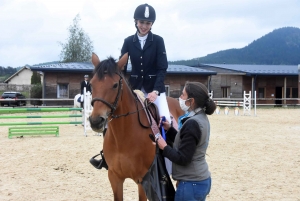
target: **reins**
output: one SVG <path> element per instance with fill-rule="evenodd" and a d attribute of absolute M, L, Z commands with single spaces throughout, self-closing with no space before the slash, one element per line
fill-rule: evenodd
<path fill-rule="evenodd" d="M 128 112 L 124 114 L 116 115 L 114 113 L 117 108 L 117 105 L 119 101 L 123 87 L 123 81 L 122 83 L 123 78 L 120 73 L 116 72 L 116 74 L 120 76 L 118 91 L 116 98 L 113 104 L 108 103 L 107 101 L 101 98 L 93 98 L 91 102 L 92 107 L 93 106 L 95 101 L 100 101 L 107 105 L 111 110 L 109 114 L 107 115 L 111 118 L 108 122 L 112 121 L 114 119 L 122 117 L 125 117 L 129 115 L 137 113 L 138 115 L 138 119 L 141 126 L 145 128 L 150 128 L 152 125 L 152 120 L 150 117 L 150 113 L 148 107 L 152 104 L 151 102 L 146 104 L 146 100 L 145 103 L 145 108 L 143 105 L 141 109 L 138 108 L 138 104 L 137 102 L 139 101 L 136 94 L 133 92 L 132 92 L 135 97 L 135 102 L 137 110 L 132 112 Z M 145 126 L 141 121 L 140 118 L 140 114 L 139 112 L 143 110 L 145 110 L 146 114 L 150 120 L 150 124 L 149 126 Z"/>

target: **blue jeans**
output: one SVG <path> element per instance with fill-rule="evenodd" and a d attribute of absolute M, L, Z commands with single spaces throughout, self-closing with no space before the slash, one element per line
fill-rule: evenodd
<path fill-rule="evenodd" d="M 180 181 L 177 188 L 175 196 L 175 201 L 205 201 L 206 197 L 209 193 L 211 188 L 211 177 L 208 177 L 210 178 L 200 181 Z"/>

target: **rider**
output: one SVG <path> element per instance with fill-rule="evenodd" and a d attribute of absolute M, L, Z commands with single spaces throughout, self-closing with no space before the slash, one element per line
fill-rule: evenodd
<path fill-rule="evenodd" d="M 86 92 L 91 92 L 91 87 L 89 81 L 89 75 L 84 75 L 84 81 L 81 82 L 81 88 L 80 86 L 81 90 L 81 106 L 83 109 L 83 102 L 84 88 L 86 88 Z"/>
<path fill-rule="evenodd" d="M 154 8 L 147 4 L 142 4 L 137 7 L 134 13 L 134 20 L 137 31 L 135 34 L 130 36 L 125 39 L 121 51 L 121 57 L 127 52 L 131 61 L 132 69 L 129 81 L 132 89 L 137 89 L 142 91 L 149 100 L 157 105 L 160 116 L 165 116 L 167 121 L 171 122 L 165 91 L 164 81 L 166 73 L 168 67 L 167 56 L 163 38 L 151 32 L 151 28 L 156 19 L 156 14 Z M 107 166 L 105 159 L 97 160 L 92 157 L 91 162 L 96 168 L 100 169 Z M 127 64 L 126 64 L 123 71 L 124 75 L 126 74 L 127 70 Z M 102 132 L 104 137 L 106 129 Z"/>
<path fill-rule="evenodd" d="M 168 105 L 166 98 L 164 81 L 166 73 L 168 67 L 167 56 L 163 38 L 152 33 L 151 29 L 156 19 L 156 14 L 154 8 L 147 4 L 142 4 L 137 7 L 134 13 L 134 20 L 137 31 L 135 34 L 130 36 L 125 39 L 121 51 L 121 55 L 127 53 L 130 57 L 132 68 L 131 74 L 129 80 L 130 85 L 133 89 L 137 89 L 143 91 L 146 97 L 157 105 L 160 115 L 161 116 L 165 116 L 168 121 L 171 122 Z M 125 75 L 127 71 L 127 65 L 126 64 L 123 71 Z"/>

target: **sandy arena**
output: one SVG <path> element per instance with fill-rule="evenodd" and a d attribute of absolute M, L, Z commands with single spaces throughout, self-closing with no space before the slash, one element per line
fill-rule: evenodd
<path fill-rule="evenodd" d="M 300 109 L 288 108 L 273 108 L 271 109 L 257 109 L 257 116 L 247 116 L 240 115 L 236 117 L 231 109 L 227 116 L 222 108 L 220 114 L 209 116 L 211 124 L 211 132 L 210 143 L 207 154 L 207 158 L 212 176 L 212 188 L 207 200 L 212 201 L 234 200 L 243 201 L 252 200 L 269 201 L 277 200 L 288 201 L 300 201 Z M 113 200 L 112 193 L 106 170 L 97 170 L 89 163 L 89 159 L 102 149 L 102 137 L 89 130 L 87 138 L 83 134 L 83 127 L 79 125 L 60 125 L 60 136 L 39 136 L 8 139 L 8 126 L 0 126 L 0 200 L 29 201 L 72 201 Z M 124 186 L 124 201 L 138 200 L 137 185 L 130 180 L 126 180 Z M 0 122 L 41 121 L 38 119 L 24 119 L 2 120 Z"/>

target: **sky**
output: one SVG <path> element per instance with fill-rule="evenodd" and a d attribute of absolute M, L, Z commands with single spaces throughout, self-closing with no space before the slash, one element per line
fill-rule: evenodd
<path fill-rule="evenodd" d="M 225 1 L 215 0 L 151 0 L 145 1 L 133 0 L 14 0 L 0 0 L 0 66 L 9 67 L 16 67 L 60 60 L 61 47 L 60 43 L 66 43 L 69 35 L 68 27 L 73 23 L 73 19 L 79 14 L 81 19 L 80 26 L 93 42 L 95 52 L 101 60 L 111 56 L 118 59 L 125 38 L 136 33 L 133 17 L 134 11 L 138 5 L 147 3 L 156 9 L 156 20 L 152 27 L 152 33 L 163 36 L 169 61 L 184 60 L 200 57 L 219 51 L 234 48 L 243 48 L 255 40 L 279 28 L 286 27 L 295 27 L 300 28 L 300 0 L 229 0 Z"/>

